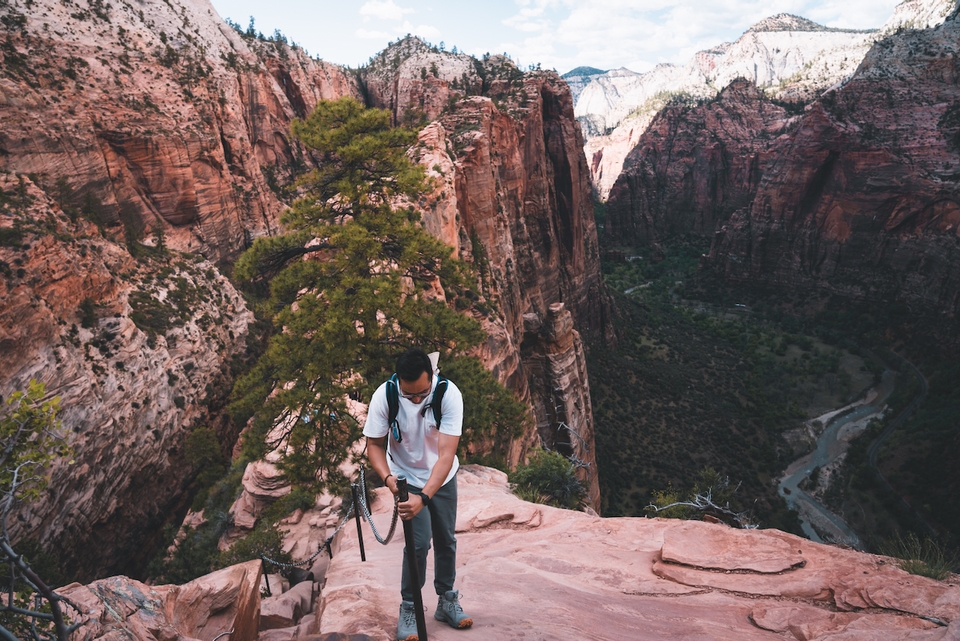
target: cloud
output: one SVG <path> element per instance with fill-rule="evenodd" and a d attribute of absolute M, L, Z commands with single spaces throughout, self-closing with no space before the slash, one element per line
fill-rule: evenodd
<path fill-rule="evenodd" d="M 395 4 L 393 0 L 368 0 L 359 10 L 360 15 L 367 21 L 373 18 L 381 20 L 388 20 L 399 21 L 403 19 L 404 14 L 415 12 L 412 8 L 401 7 Z"/>
<path fill-rule="evenodd" d="M 397 28 L 397 35 L 401 35 L 410 34 L 419 36 L 427 39 L 439 37 L 441 33 L 439 29 L 433 26 L 424 24 L 413 26 L 408 20 Z"/>
<path fill-rule="evenodd" d="M 382 31 L 373 31 L 361 28 L 355 31 L 355 35 L 359 38 L 368 39 L 389 40 L 393 34 Z"/>
<path fill-rule="evenodd" d="M 780 13 L 799 15 L 832 27 L 859 28 L 877 28 L 888 18 L 899 0 L 643 0 L 597 0 L 587 3 L 570 0 L 515 0 L 516 11 L 502 22 L 515 36 L 501 45 L 524 63 L 540 61 L 563 72 L 580 64 L 607 68 L 626 66 L 636 71 L 644 71 L 661 62 L 685 64 L 694 53 L 737 38 L 752 25 L 766 17 Z"/>

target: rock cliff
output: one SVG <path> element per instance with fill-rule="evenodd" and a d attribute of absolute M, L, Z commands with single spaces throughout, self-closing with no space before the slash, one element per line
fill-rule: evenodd
<path fill-rule="evenodd" d="M 763 20 L 751 27 L 736 41 L 699 52 L 685 65 L 662 64 L 642 75 L 622 68 L 599 76 L 582 89 L 575 111 L 587 137 L 585 152 L 590 161 L 593 185 L 602 201 L 606 199 L 621 170 L 623 161 L 657 112 L 672 98 L 710 98 L 740 76 L 750 80 L 771 96 L 794 101 L 809 101 L 826 89 L 849 78 L 857 68 L 870 46 L 880 38 L 901 28 L 923 28 L 940 24 L 956 5 L 955 0 L 907 0 L 899 5 L 890 19 L 880 30 L 860 31 L 831 29 L 797 16 L 781 14 Z"/>
<path fill-rule="evenodd" d="M 697 107 L 674 105 L 664 108 L 656 117 L 625 160 L 623 170 L 613 187 L 606 208 L 606 231 L 617 244 L 652 244 L 673 236 L 691 233 L 708 236 L 735 211 L 752 203 L 762 177 L 773 157 L 771 152 L 798 117 L 791 118 L 785 110 L 767 100 L 750 80 L 740 79 L 733 82 L 712 101 Z"/>
<path fill-rule="evenodd" d="M 5 396 L 35 377 L 63 399 L 63 421 L 78 459 L 75 466 L 56 468 L 49 496 L 20 514 L 14 535 L 35 538 L 60 555 L 64 573 L 81 578 L 142 570 L 168 519 L 185 510 L 183 495 L 193 476 L 184 458 L 184 440 L 191 429 L 203 425 L 215 428 L 226 444 L 237 437 L 221 414 L 231 383 L 231 358 L 245 350 L 251 312 L 218 268 L 236 257 L 252 237 L 270 232 L 283 205 L 273 189 L 308 160 L 288 137 L 290 119 L 308 112 L 319 99 L 359 94 L 355 79 L 339 67 L 316 61 L 282 41 L 239 36 L 205 1 L 126 3 L 36 1 L 0 4 L 0 282 L 0 394 Z"/>
<path fill-rule="evenodd" d="M 85 578 L 102 572 L 137 571 L 145 565 L 162 532 L 162 526 L 181 506 L 193 473 L 183 456 L 187 434 L 198 425 L 215 428 L 226 442 L 237 437 L 220 415 L 230 385 L 230 359 L 244 349 L 252 314 L 235 288 L 204 257 L 141 246 L 140 252 L 150 256 L 136 260 L 121 242 L 82 217 L 73 221 L 29 179 L 0 173 L 0 193 L 8 202 L 0 204 L 0 313 L 0 396 L 25 388 L 32 377 L 45 383 L 47 395 L 62 397 L 61 420 L 76 461 L 74 465 L 58 464 L 52 469 L 52 482 L 43 499 L 21 510 L 10 522 L 13 538 L 34 538 L 59 556 L 62 573 Z"/>
<path fill-rule="evenodd" d="M 904 31 L 876 43 L 855 75 L 843 88 L 827 93 L 808 110 L 796 131 L 779 149 L 764 175 L 753 203 L 736 213 L 716 235 L 709 261 L 729 280 L 805 290 L 816 289 L 856 300 L 906 302 L 914 312 L 930 312 L 942 319 L 955 319 L 960 303 L 960 277 L 957 239 L 960 222 L 960 143 L 960 97 L 958 57 L 959 21 L 956 13 L 941 26 L 930 30 Z M 956 342 L 953 331 L 944 333 L 948 342 Z"/>
<path fill-rule="evenodd" d="M 116 224 L 122 214 L 148 227 L 163 226 L 172 248 L 195 252 L 223 261 L 234 258 L 252 238 L 270 231 L 282 206 L 271 188 L 303 162 L 302 151 L 288 138 L 291 118 L 305 115 L 319 99 L 359 94 L 354 80 L 342 68 L 310 59 L 301 49 L 242 36 L 223 22 L 206 1 L 110 5 L 95 1 L 69 5 L 48 0 L 24 4 L 4 4 L 5 24 L 20 25 L 7 31 L 2 49 L 0 165 L 4 170 L 45 176 L 50 184 L 63 179 L 80 197 L 88 194 L 101 202 L 103 223 Z"/>
<path fill-rule="evenodd" d="M 589 482 L 593 503 L 599 498 L 593 441 L 592 413 L 580 331 L 600 336 L 611 334 L 608 307 L 601 280 L 598 248 L 586 162 L 568 88 L 556 74 L 548 72 L 520 72 L 507 58 L 496 56 L 479 61 L 434 51 L 415 38 L 408 38 L 384 51 L 362 75 L 372 104 L 390 106 L 398 122 L 434 117 L 438 120 L 422 131 L 416 153 L 435 181 L 435 190 L 424 206 L 424 225 L 477 266 L 482 278 L 477 288 L 490 312 L 481 319 L 490 337 L 479 355 L 499 379 L 532 403 L 538 424 L 511 452 L 511 463 L 520 459 L 530 445 L 541 441 L 583 461 L 582 476 Z"/>

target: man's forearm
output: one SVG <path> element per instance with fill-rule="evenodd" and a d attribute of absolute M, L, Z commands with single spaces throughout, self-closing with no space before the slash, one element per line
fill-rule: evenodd
<path fill-rule="evenodd" d="M 439 445 L 439 457 L 437 462 L 433 468 L 427 482 L 422 490 L 427 496 L 432 498 L 443 485 L 453 465 L 455 458 L 460 437 L 441 434 Z"/>

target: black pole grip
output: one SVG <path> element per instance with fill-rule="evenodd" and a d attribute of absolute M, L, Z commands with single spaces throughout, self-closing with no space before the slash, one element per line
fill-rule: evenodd
<path fill-rule="evenodd" d="M 406 502 L 409 498 L 407 481 L 404 475 L 397 476 L 398 497 L 401 502 Z"/>

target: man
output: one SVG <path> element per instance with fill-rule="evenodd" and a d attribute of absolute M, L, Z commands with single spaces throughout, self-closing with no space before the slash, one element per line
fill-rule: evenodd
<path fill-rule="evenodd" d="M 409 349 L 398 358 L 396 364 L 396 383 L 399 387 L 399 405 L 396 417 L 398 430 L 391 430 L 387 389 L 393 382 L 385 382 L 374 393 L 363 432 L 367 439 L 368 457 L 371 465 L 394 495 L 398 494 L 397 475 L 403 474 L 409 481 L 409 500 L 399 504 L 399 516 L 413 525 L 420 586 L 414 586 L 408 571 L 407 556 L 411 551 L 404 549 L 401 589 L 402 600 L 397 629 L 397 640 L 402 641 L 418 641 L 413 599 L 414 590 L 422 588 L 425 582 L 427 554 L 432 536 L 434 543 L 435 578 L 434 585 L 439 598 L 435 618 L 459 629 L 469 628 L 473 622 L 463 611 L 459 603 L 459 593 L 453 589 L 456 573 L 456 547 L 455 530 L 457 506 L 456 473 L 460 465 L 456 453 L 462 429 L 463 413 L 462 393 L 449 381 L 442 397 L 439 427 L 430 406 L 439 380 L 429 356 L 419 349 Z"/>

